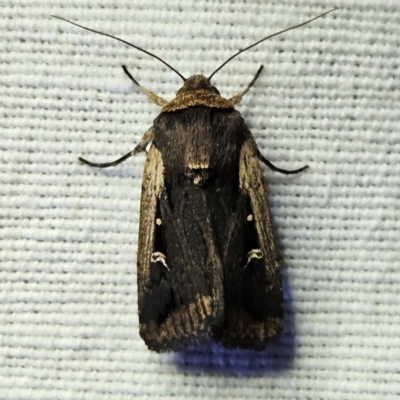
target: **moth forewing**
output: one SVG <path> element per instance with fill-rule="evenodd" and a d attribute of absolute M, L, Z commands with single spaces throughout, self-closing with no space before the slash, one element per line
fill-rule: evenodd
<path fill-rule="evenodd" d="M 150 349 L 160 352 L 183 349 L 211 336 L 212 327 L 220 322 L 222 313 L 221 283 L 215 283 L 222 271 L 219 259 L 211 256 L 201 260 L 196 258 L 192 247 L 195 243 L 186 237 L 181 216 L 175 213 L 174 206 L 179 207 L 179 189 L 171 199 L 165 176 L 170 174 L 171 165 L 165 165 L 165 158 L 154 143 L 149 151 L 144 170 L 141 202 L 139 236 L 138 265 L 139 318 L 140 334 Z M 203 237 L 210 254 L 214 254 L 211 231 Z M 202 268 L 212 273 L 208 280 Z M 193 208 L 199 208 L 201 213 L 201 205 L 193 204 Z M 207 226 L 204 220 L 202 227 L 206 230 Z"/>
<path fill-rule="evenodd" d="M 283 323 L 281 281 L 279 268 L 273 242 L 271 221 L 261 167 L 259 163 L 257 148 L 249 130 L 243 121 L 238 126 L 236 133 L 241 132 L 245 139 L 238 142 L 239 153 L 237 159 L 231 160 L 238 165 L 238 176 L 235 206 L 231 209 L 231 214 L 225 222 L 226 229 L 228 233 L 226 239 L 221 243 L 224 279 L 224 320 L 220 328 L 214 330 L 214 337 L 226 347 L 231 348 L 246 348 L 260 350 L 270 341 L 280 335 Z"/>
<path fill-rule="evenodd" d="M 160 152 L 153 146 L 151 146 L 146 159 L 142 180 L 142 184 L 139 229 L 139 237 L 137 259 L 138 268 L 137 273 L 138 280 L 142 283 L 138 287 L 138 300 L 139 308 L 143 303 L 143 293 L 150 281 L 150 272 L 149 268 L 151 261 L 153 251 L 156 222 L 155 219 L 157 203 L 163 188 L 163 182 L 164 168 L 162 158 Z"/>
<path fill-rule="evenodd" d="M 258 149 L 254 140 L 251 138 L 244 143 L 241 150 L 239 174 L 240 180 L 240 184 L 245 192 L 249 195 L 253 212 L 252 216 L 255 222 L 260 248 L 267 272 L 272 277 L 279 269 L 278 258 L 276 252 L 274 241 L 273 228 L 270 212 L 268 197 L 263 178 L 263 173 L 258 156 Z"/>

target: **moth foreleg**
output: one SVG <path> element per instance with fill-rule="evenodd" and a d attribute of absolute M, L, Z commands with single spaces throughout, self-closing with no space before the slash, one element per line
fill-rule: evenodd
<path fill-rule="evenodd" d="M 92 167 L 103 168 L 112 167 L 110 166 L 115 166 L 121 163 L 132 156 L 145 151 L 148 144 L 153 140 L 154 134 L 154 130 L 153 126 L 147 130 L 143 136 L 140 141 L 134 149 L 120 158 L 112 162 L 104 163 L 94 163 L 84 159 L 81 157 L 77 157 L 80 161 Z"/>
<path fill-rule="evenodd" d="M 238 94 L 229 99 L 233 104 L 234 105 L 236 105 L 240 103 L 243 97 L 250 89 L 253 86 L 260 75 L 264 67 L 265 66 L 261 65 L 252 81 L 250 83 L 245 89 Z"/>
<path fill-rule="evenodd" d="M 168 101 L 158 96 L 153 92 L 149 91 L 139 84 L 136 79 L 132 76 L 125 65 L 121 66 L 126 74 L 134 84 L 138 87 L 140 91 L 146 95 L 149 99 L 149 100 L 157 105 L 162 106 L 167 105 Z"/>

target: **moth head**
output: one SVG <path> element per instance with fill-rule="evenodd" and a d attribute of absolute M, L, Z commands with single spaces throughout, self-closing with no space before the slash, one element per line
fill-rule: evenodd
<path fill-rule="evenodd" d="M 181 88 L 177 93 L 177 95 L 181 95 L 192 91 L 202 90 L 209 91 L 215 93 L 219 95 L 220 94 L 217 88 L 211 84 L 211 83 L 210 79 L 204 76 L 205 75 L 194 75 L 185 80 L 184 84 Z"/>

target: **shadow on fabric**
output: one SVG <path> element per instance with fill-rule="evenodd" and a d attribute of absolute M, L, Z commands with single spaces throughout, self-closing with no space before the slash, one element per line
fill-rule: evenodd
<path fill-rule="evenodd" d="M 174 361 L 178 368 L 182 369 L 187 373 L 199 374 L 210 373 L 220 373 L 237 376 L 253 376 L 272 375 L 290 369 L 293 362 L 295 351 L 295 321 L 293 309 L 293 303 L 287 271 L 286 269 L 282 271 L 282 282 L 284 297 L 284 329 L 280 338 L 277 342 L 271 343 L 265 350 L 260 352 L 249 350 L 230 350 L 226 349 L 220 345 L 211 343 L 192 349 L 177 353 L 174 357 Z"/>

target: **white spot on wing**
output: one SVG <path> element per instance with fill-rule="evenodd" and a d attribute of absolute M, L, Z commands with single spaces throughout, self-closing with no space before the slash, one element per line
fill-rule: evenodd
<path fill-rule="evenodd" d="M 249 251 L 247 255 L 247 262 L 242 271 L 247 267 L 252 259 L 263 259 L 262 253 L 260 249 L 253 249 Z"/>
<path fill-rule="evenodd" d="M 159 252 L 153 252 L 151 258 L 151 263 L 161 262 L 165 268 L 169 271 L 171 271 L 170 270 L 166 262 L 166 257 L 163 253 Z"/>

